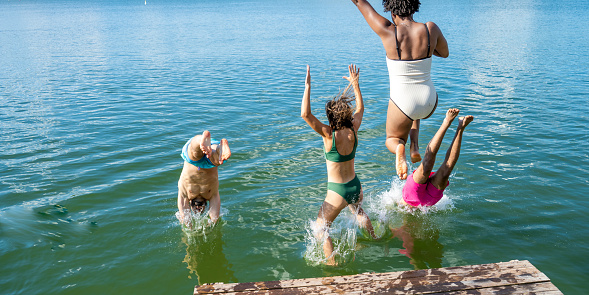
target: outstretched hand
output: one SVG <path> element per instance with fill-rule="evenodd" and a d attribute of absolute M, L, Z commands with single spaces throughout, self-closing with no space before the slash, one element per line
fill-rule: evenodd
<path fill-rule="evenodd" d="M 343 78 L 347 80 L 351 83 L 358 82 L 359 78 L 359 69 L 356 65 L 352 64 L 348 66 L 349 72 L 349 77 L 344 76 Z"/>
<path fill-rule="evenodd" d="M 307 71 L 305 83 L 306 85 L 310 85 L 311 83 L 310 68 L 309 64 L 308 66 L 307 64 Z"/>

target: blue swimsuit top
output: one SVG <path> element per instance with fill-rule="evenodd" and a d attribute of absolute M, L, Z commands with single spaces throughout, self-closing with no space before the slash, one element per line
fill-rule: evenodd
<path fill-rule="evenodd" d="M 335 162 L 346 162 L 351 160 L 355 158 L 355 154 L 358 142 L 357 141 L 356 133 L 354 131 L 354 145 L 353 149 L 351 153 L 347 155 L 341 155 L 337 150 L 335 140 L 335 131 L 333 131 L 332 136 L 332 147 L 330 151 L 326 152 L 325 153 L 325 158 L 330 161 Z"/>
<path fill-rule="evenodd" d="M 192 139 L 189 139 L 182 149 L 181 157 L 187 162 L 199 168 L 206 169 L 208 169 L 216 167 L 210 160 L 205 154 L 200 160 L 196 161 L 192 160 L 188 155 L 188 150 L 191 140 Z M 211 140 L 211 144 L 220 144 L 220 142 L 215 140 Z"/>

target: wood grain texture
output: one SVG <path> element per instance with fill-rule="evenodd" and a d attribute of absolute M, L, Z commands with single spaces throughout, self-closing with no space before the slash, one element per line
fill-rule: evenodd
<path fill-rule="evenodd" d="M 355 275 L 262 282 L 223 284 L 219 283 L 195 286 L 194 294 L 547 294 L 562 294 L 550 281 L 548 277 L 541 272 L 528 261 L 512 260 L 514 261 L 478 265 L 383 273 L 368 273 Z"/>

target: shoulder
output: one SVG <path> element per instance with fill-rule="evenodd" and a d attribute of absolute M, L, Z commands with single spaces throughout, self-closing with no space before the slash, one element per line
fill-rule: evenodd
<path fill-rule="evenodd" d="M 356 138 L 358 137 L 358 129 L 354 128 L 352 131 L 351 129 L 353 137 Z"/>
<path fill-rule="evenodd" d="M 338 136 L 340 135 L 344 135 L 343 136 L 353 140 L 353 138 L 357 136 L 357 131 L 356 126 L 353 126 L 353 128 L 343 128 L 340 132 Z"/>
<path fill-rule="evenodd" d="M 333 136 L 334 131 L 329 125 L 325 125 L 323 129 L 323 134 L 325 135 L 321 136 L 325 139 L 331 139 Z"/>
<path fill-rule="evenodd" d="M 429 21 L 430 22 L 426 22 L 425 24 L 430 32 L 433 33 L 440 33 L 441 31 L 439 27 L 433 22 Z"/>
<path fill-rule="evenodd" d="M 425 25 L 429 27 L 427 28 L 430 28 L 437 27 L 437 26 L 434 22 L 430 21 L 426 22 L 425 21 Z"/>

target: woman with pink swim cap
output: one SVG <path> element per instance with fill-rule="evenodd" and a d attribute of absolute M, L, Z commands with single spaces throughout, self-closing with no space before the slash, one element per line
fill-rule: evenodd
<path fill-rule="evenodd" d="M 449 177 L 459 157 L 463 133 L 466 126 L 475 119 L 471 115 L 459 118 L 458 126 L 453 140 L 451 145 L 447 151 L 444 161 L 440 167 L 436 172 L 432 172 L 436 156 L 446 132 L 455 118 L 457 117 L 459 110 L 455 108 L 448 110 L 445 118 L 442 124 L 426 148 L 425 155 L 423 160 L 420 165 L 412 174 L 408 176 L 402 192 L 403 198 L 399 203 L 414 206 L 430 206 L 434 205 L 442 198 L 444 189 L 449 185 Z"/>

